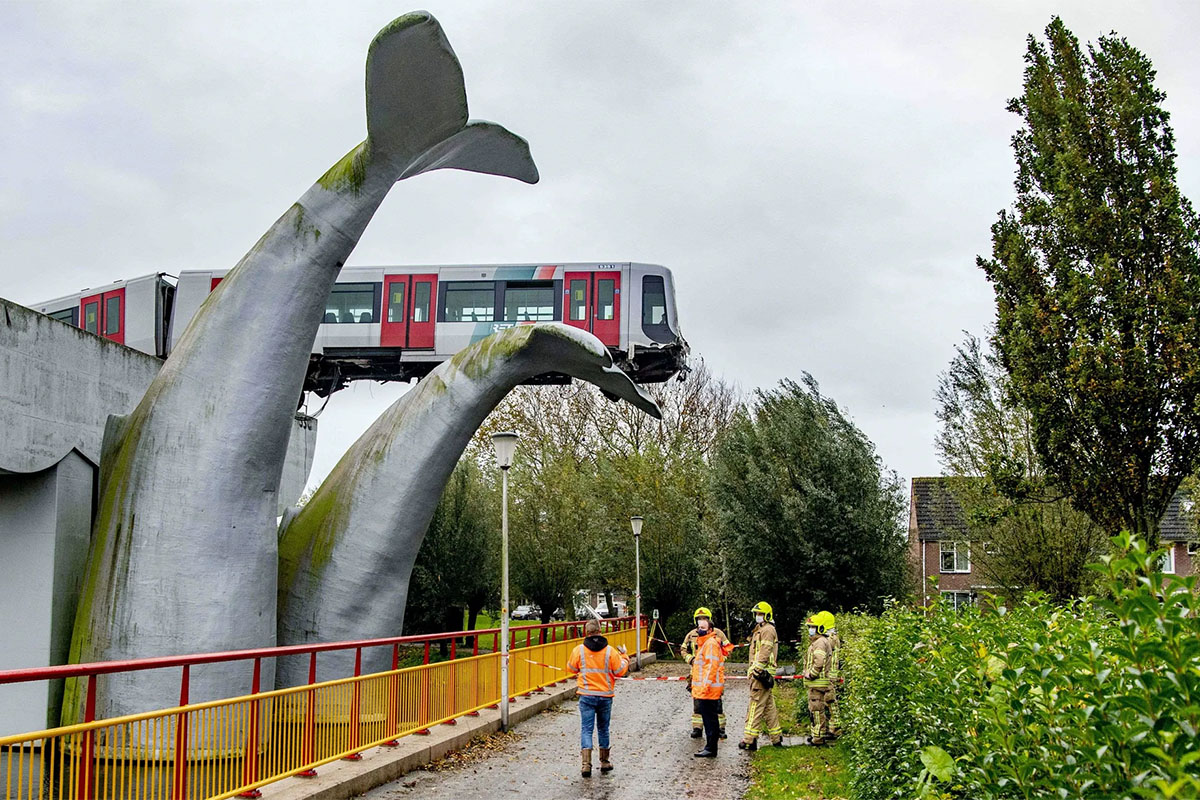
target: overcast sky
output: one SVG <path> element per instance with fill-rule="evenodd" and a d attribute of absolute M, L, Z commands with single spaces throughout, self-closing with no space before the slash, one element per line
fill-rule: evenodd
<path fill-rule="evenodd" d="M 643 260 L 674 270 L 682 333 L 715 370 L 748 391 L 809 371 L 873 439 L 885 464 L 906 478 L 937 473 L 933 389 L 964 329 L 980 334 L 993 317 L 992 295 L 974 257 L 990 252 L 989 226 L 1013 198 L 1010 140 L 1018 119 L 1003 107 L 1020 89 L 1026 35 L 1043 30 L 1054 12 L 1084 41 L 1115 29 L 1152 58 L 1175 126 L 1182 189 L 1200 200 L 1200 4 L 1104 2 L 897 3 L 773 2 L 470 2 L 429 2 L 464 66 L 471 116 L 501 123 L 528 140 L 543 179 L 535 184 L 443 170 L 396 186 L 350 258 L 349 265 Z M 377 30 L 410 7 L 383 2 L 0 2 L 0 296 L 27 304 L 144 273 L 230 267 L 312 182 L 365 136 L 362 83 L 366 48 Z M 362 383 L 333 396 L 321 419 L 315 481 L 403 388 Z"/>

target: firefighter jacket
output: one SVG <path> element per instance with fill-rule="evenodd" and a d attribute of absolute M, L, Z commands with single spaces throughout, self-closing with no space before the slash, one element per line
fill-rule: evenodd
<path fill-rule="evenodd" d="M 831 658 L 829 672 L 829 677 L 832 684 L 836 685 L 842 682 L 842 678 L 841 673 L 842 669 L 840 648 L 841 646 L 840 638 L 836 632 L 830 632 L 828 635 L 831 652 Z"/>
<path fill-rule="evenodd" d="M 762 669 L 774 675 L 777 664 L 778 638 L 775 626 L 769 620 L 755 626 L 749 644 L 749 661 L 748 674 L 752 675 L 757 671 Z"/>
<path fill-rule="evenodd" d="M 680 646 L 681 652 L 686 663 L 691 664 L 695 654 L 697 640 L 700 635 L 699 628 L 693 628 L 685 637 Z M 728 643 L 728 637 L 718 628 L 710 627 L 710 631 L 717 636 L 722 643 Z"/>
<path fill-rule="evenodd" d="M 829 674 L 833 659 L 832 647 L 827 636 L 822 634 L 813 637 L 806 653 L 803 677 L 806 685 L 811 688 L 822 688 L 831 686 Z"/>
<path fill-rule="evenodd" d="M 567 671 L 577 676 L 577 694 L 582 695 L 605 697 L 612 697 L 614 693 L 615 679 L 623 676 L 627 673 L 629 660 L 608 644 L 605 636 L 593 635 L 585 638 L 584 643 L 577 646 L 570 656 L 567 663 Z"/>
<path fill-rule="evenodd" d="M 724 660 L 735 646 L 715 631 L 697 637 L 691 673 L 692 694 L 695 699 L 718 699 L 722 697 L 725 680 Z"/>

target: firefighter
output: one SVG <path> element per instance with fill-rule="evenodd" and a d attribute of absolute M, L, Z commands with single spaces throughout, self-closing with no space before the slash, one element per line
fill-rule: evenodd
<path fill-rule="evenodd" d="M 835 739 L 841 734 L 841 722 L 839 696 L 842 691 L 844 680 L 842 673 L 842 662 L 840 650 L 841 642 L 836 630 L 836 618 L 831 612 L 823 611 L 820 615 L 826 627 L 826 631 L 831 649 L 831 656 L 829 673 L 830 683 L 830 695 L 833 699 L 829 703 L 829 733 L 827 738 L 831 740 Z"/>
<path fill-rule="evenodd" d="M 724 661 L 735 646 L 714 628 L 705 627 L 696 638 L 691 665 L 690 683 L 692 696 L 698 703 L 706 741 L 704 748 L 693 755 L 699 758 L 715 758 L 718 750 L 719 733 L 717 708 L 723 694 L 725 679 Z"/>
<path fill-rule="evenodd" d="M 697 638 L 704 632 L 710 630 L 718 637 L 722 644 L 730 642 L 722 630 L 713 626 L 712 621 L 712 611 L 707 607 L 698 607 L 694 613 L 694 620 L 695 626 L 685 637 L 679 648 L 686 663 L 691 665 L 694 658 Z M 699 738 L 703 735 L 702 720 L 697 700 L 693 696 L 693 712 L 691 718 L 692 733 L 690 738 Z M 726 719 L 723 708 L 723 699 L 718 698 L 717 703 L 719 734 L 719 739 L 726 739 Z M 691 694 L 691 687 L 689 683 L 687 689 Z"/>
<path fill-rule="evenodd" d="M 808 693 L 808 706 L 812 719 L 811 733 L 806 743 L 819 747 L 829 742 L 829 705 L 834 699 L 829 676 L 829 672 L 833 658 L 832 649 L 827 632 L 825 619 L 818 614 L 813 614 L 806 622 L 810 643 L 806 653 L 803 676 Z"/>
<path fill-rule="evenodd" d="M 750 699 L 743 739 L 737 747 L 752 752 L 756 750 L 759 736 L 766 733 L 774 746 L 782 746 L 782 732 L 773 691 L 778 645 L 778 637 L 773 621 L 772 607 L 764 601 L 757 604 L 750 609 L 755 616 L 756 625 L 750 638 L 748 675 L 750 687 Z"/>

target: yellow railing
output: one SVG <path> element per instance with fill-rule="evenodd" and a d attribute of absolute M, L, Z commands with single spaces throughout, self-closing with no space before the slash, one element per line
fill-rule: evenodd
<path fill-rule="evenodd" d="M 243 794 L 280 779 L 303 772 L 498 703 L 500 698 L 500 655 L 495 653 L 395 670 L 0 738 L 0 784 L 9 800 L 154 800 L 165 798 L 217 800 Z M 562 669 L 580 638 L 517 649 L 510 653 L 510 695 L 517 698 L 569 677 Z M 609 643 L 634 650 L 634 630 L 608 632 Z"/>

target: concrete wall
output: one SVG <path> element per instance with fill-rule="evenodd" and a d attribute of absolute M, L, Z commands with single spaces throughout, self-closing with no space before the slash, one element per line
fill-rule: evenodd
<path fill-rule="evenodd" d="M 31 475 L 0 474 L 0 630 L 4 631 L 5 646 L 0 649 L 0 670 L 67 663 L 81 574 L 86 560 L 90 533 L 95 466 L 72 450 L 57 466 Z M 62 683 L 39 682 L 0 687 L 0 735 L 57 724 Z"/>
<path fill-rule="evenodd" d="M 109 414 L 125 415 L 135 409 L 163 362 L 153 356 L 125 347 L 0 298 L 0 418 L 5 426 L 0 441 L 0 473 L 36 473 L 58 464 L 73 449 L 93 463 L 98 465 L 104 428 Z M 317 430 L 316 419 L 297 415 L 279 492 L 279 513 L 296 502 L 304 490 L 312 463 Z"/>

